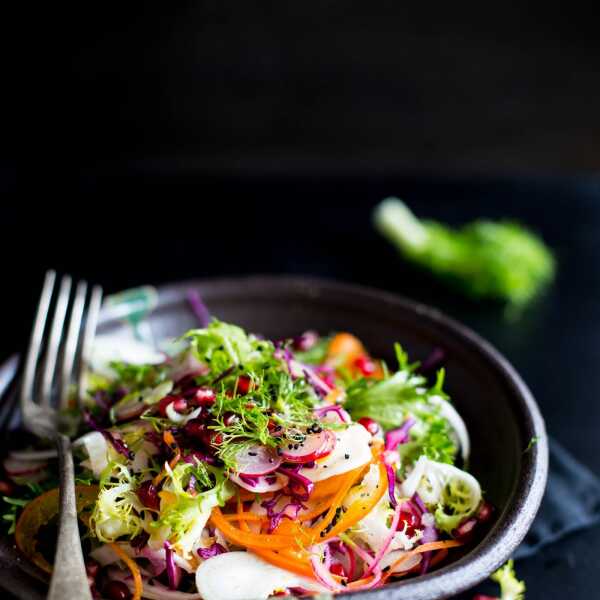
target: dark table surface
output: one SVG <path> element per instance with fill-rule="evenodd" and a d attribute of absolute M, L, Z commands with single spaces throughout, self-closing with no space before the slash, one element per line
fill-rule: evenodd
<path fill-rule="evenodd" d="M 102 284 L 108 292 L 145 283 L 155 284 L 186 278 L 251 273 L 302 273 L 330 277 L 379 287 L 432 304 L 474 328 L 504 352 L 529 383 L 545 415 L 549 432 L 595 472 L 600 472 L 598 433 L 600 426 L 598 348 L 600 344 L 600 180 L 429 179 L 355 175 L 221 178 L 199 174 L 192 169 L 137 165 L 109 172 L 61 173 L 32 173 L 25 184 L 26 196 L 41 201 L 37 207 L 17 201 L 11 172 L 3 172 L 4 198 L 0 250 L 3 260 L 1 360 L 19 347 L 26 338 L 44 269 L 50 266 Z M 517 218 L 539 231 L 556 252 L 559 267 L 556 285 L 515 324 L 505 321 L 498 306 L 468 302 L 402 262 L 391 247 L 376 235 L 369 222 L 371 207 L 390 193 L 403 197 L 417 213 L 457 224 L 480 216 Z M 576 534 L 518 564 L 518 572 L 527 582 L 530 599 L 559 598 L 588 599 L 597 596 L 597 575 L 600 571 L 600 527 Z M 50 197 L 74 200 L 69 208 Z"/>

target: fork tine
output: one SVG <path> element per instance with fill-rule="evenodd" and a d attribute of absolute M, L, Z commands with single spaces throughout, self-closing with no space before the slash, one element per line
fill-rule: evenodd
<path fill-rule="evenodd" d="M 20 400 L 23 413 L 27 414 L 27 407 L 33 400 L 33 395 L 35 380 L 36 366 L 40 349 L 53 290 L 56 277 L 55 271 L 50 270 L 46 273 L 42 291 L 38 305 L 36 317 L 32 331 L 29 347 L 25 364 L 23 379 L 21 387 Z"/>
<path fill-rule="evenodd" d="M 81 343 L 81 353 L 78 367 L 79 371 L 77 382 L 77 397 L 80 402 L 82 396 L 85 373 L 84 365 L 89 363 L 93 342 L 97 325 L 100 310 L 102 302 L 102 288 L 96 285 L 92 289 L 90 301 L 87 314 L 85 326 Z"/>
<path fill-rule="evenodd" d="M 60 397 L 60 408 L 64 409 L 68 408 L 69 394 L 69 389 L 73 376 L 73 370 L 85 305 L 87 286 L 86 281 L 80 281 L 77 286 L 71 312 L 68 330 L 64 346 L 61 380 Z"/>
<path fill-rule="evenodd" d="M 40 396 L 41 404 L 47 406 L 51 406 L 52 390 L 52 386 L 56 369 L 57 358 L 65 322 L 65 318 L 69 300 L 71 285 L 71 277 L 65 274 L 62 278 L 58 295 L 56 302 L 50 335 L 47 345 L 46 354 L 42 379 L 42 387 Z"/>

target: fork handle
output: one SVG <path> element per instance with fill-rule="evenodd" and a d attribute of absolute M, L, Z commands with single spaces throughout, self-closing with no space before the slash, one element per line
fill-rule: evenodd
<path fill-rule="evenodd" d="M 86 600 L 92 599 L 84 562 L 79 531 L 75 491 L 75 485 L 74 466 L 69 438 L 61 434 L 57 434 L 56 442 L 59 458 L 60 480 L 60 504 L 58 537 L 53 570 L 48 597 L 48 600 L 63 600 L 67 598 Z"/>

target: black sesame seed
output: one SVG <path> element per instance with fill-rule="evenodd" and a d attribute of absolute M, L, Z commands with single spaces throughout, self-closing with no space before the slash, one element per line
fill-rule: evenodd
<path fill-rule="evenodd" d="M 344 456 L 346 460 L 350 458 L 350 455 L 346 453 Z"/>

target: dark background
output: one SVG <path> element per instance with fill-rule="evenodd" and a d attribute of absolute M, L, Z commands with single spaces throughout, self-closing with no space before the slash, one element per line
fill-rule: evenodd
<path fill-rule="evenodd" d="M 600 472 L 598 447 L 600 371 L 597 367 L 600 326 L 600 178 L 600 40 L 594 11 L 581 4 L 490 3 L 485 5 L 382 2 L 234 3 L 207 2 L 91 4 L 36 17 L 10 57 L 16 85 L 5 85 L 5 95 L 16 100 L 7 120 L 0 184 L 2 195 L 0 250 L 3 260 L 1 360 L 25 343 L 44 270 L 49 266 L 102 284 L 108 292 L 145 283 L 158 283 L 185 278 L 262 272 L 314 274 L 377 286 L 436 305 L 476 329 L 500 348 L 523 374 L 542 407 L 549 431 L 595 472 Z M 481 216 L 518 218 L 540 232 L 557 254 L 559 269 L 555 286 L 516 323 L 504 321 L 500 306 L 467 302 L 403 263 L 369 225 L 373 204 L 389 194 L 401 195 L 417 213 L 458 224 Z M 528 598 L 595 598 L 600 561 L 600 531 L 596 528 L 574 536 L 517 565 L 530 590 Z"/>

